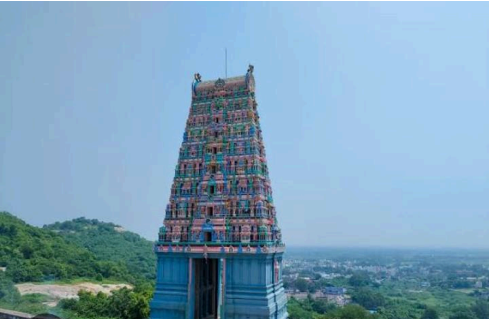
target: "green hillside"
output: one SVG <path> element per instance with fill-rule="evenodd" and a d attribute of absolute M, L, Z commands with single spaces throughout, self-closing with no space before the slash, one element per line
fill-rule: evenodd
<path fill-rule="evenodd" d="M 134 277 L 152 281 L 155 279 L 156 267 L 156 258 L 153 252 L 153 243 L 134 233 L 125 230 L 121 227 L 112 223 L 107 223 L 99 221 L 95 219 L 87 219 L 82 217 L 73 220 L 44 226 L 44 229 L 53 231 L 64 237 L 67 241 L 86 248 L 98 258 L 124 264 Z"/>
<path fill-rule="evenodd" d="M 85 248 L 70 241 L 50 230 L 36 227 L 29 225 L 20 219 L 6 212 L 0 212 L 0 267 L 6 267 L 5 275 L 14 282 L 38 282 L 52 280 L 68 280 L 82 278 L 88 278 L 100 280 L 109 279 L 133 282 L 135 278 L 129 272 L 124 264 L 100 258 L 94 253 Z"/>
<path fill-rule="evenodd" d="M 7 212 L 0 212 L 0 268 L 0 307 L 35 314 L 50 312 L 64 318 L 76 319 L 99 318 L 146 319 L 149 313 L 149 301 L 153 290 L 152 286 L 155 268 L 155 259 L 150 242 L 133 233 L 124 231 L 114 224 L 81 218 L 71 221 L 51 225 L 40 228 L 32 226 Z M 40 294 L 20 295 L 14 284 L 24 282 L 43 282 L 52 280 L 61 281 L 100 281 L 105 280 L 131 283 L 135 285 L 133 290 L 123 289 L 107 296 L 102 293 L 95 295 L 83 292 L 79 293 L 79 300 L 64 298 L 57 307 L 51 308 L 44 304 L 50 298 Z"/>

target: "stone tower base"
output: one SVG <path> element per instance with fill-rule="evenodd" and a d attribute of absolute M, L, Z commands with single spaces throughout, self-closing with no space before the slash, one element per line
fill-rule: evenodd
<path fill-rule="evenodd" d="M 284 319 L 288 317 L 286 306 L 287 298 L 281 281 L 282 257 L 283 253 L 263 253 L 207 254 L 207 262 L 202 254 L 194 254 L 187 252 L 158 252 L 158 263 L 156 289 L 151 304 L 150 319 L 199 319 L 203 318 L 234 319 Z M 202 266 L 212 268 L 205 270 L 210 275 L 202 276 Z M 202 277 L 214 278 L 203 283 Z M 206 265 L 215 265 L 211 267 Z"/>

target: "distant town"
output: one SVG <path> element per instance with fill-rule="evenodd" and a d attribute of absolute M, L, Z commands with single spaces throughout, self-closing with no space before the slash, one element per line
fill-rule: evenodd
<path fill-rule="evenodd" d="M 410 313 L 415 318 L 420 317 L 427 307 L 435 308 L 441 318 L 452 318 L 451 314 L 457 309 L 474 303 L 478 300 L 489 300 L 489 263 L 488 252 L 453 250 L 409 250 L 369 249 L 365 250 L 355 249 L 303 249 L 291 248 L 286 255 L 283 278 L 285 288 L 289 300 L 297 301 L 304 309 L 304 302 L 322 302 L 339 307 L 352 303 L 361 305 L 371 313 L 384 313 L 383 317 L 396 317 L 385 315 L 389 311 Z M 292 318 L 295 318 L 293 303 L 288 307 Z"/>

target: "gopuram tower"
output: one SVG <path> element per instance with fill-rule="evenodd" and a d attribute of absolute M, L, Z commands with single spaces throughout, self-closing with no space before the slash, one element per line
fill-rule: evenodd
<path fill-rule="evenodd" d="M 282 282 L 282 260 L 284 248 L 273 202 L 271 186 L 255 97 L 255 81 L 251 64 L 246 75 L 231 78 L 203 81 L 197 73 L 191 89 L 192 100 L 187 121 L 163 226 L 159 229 L 159 238 L 155 245 L 158 262 L 156 288 L 151 305 L 151 319 L 283 319 L 287 318 L 286 299 Z"/>

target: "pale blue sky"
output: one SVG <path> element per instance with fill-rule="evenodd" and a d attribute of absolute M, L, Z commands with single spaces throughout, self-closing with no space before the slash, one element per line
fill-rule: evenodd
<path fill-rule="evenodd" d="M 365 245 L 489 247 L 489 3 L 346 3 L 0 3 L 0 207 L 36 225 L 82 216 L 118 223 L 153 240 L 163 219 L 190 102 L 190 86 L 194 72 L 200 72 L 205 80 L 224 76 L 224 47 L 228 48 L 228 75 L 244 75 L 249 62 L 254 64 L 259 107 L 276 206 L 287 245 L 361 246 Z"/>

